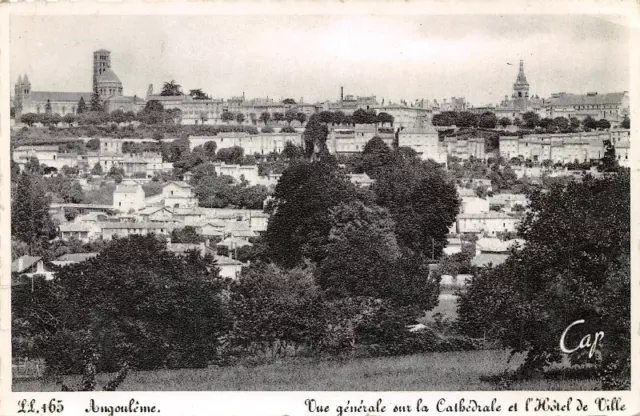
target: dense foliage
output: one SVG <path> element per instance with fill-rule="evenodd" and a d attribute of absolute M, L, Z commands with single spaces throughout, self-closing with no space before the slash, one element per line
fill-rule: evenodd
<path fill-rule="evenodd" d="M 482 270 L 471 284 L 467 293 L 462 295 L 459 307 L 460 323 L 465 332 L 478 336 L 488 335 L 495 337 L 514 351 L 527 352 L 526 370 L 538 370 L 561 358 L 558 342 L 565 328 L 574 321 L 582 319 L 586 322 L 569 338 L 568 345 L 577 345 L 582 336 L 604 330 L 606 346 L 600 349 L 600 364 L 612 363 L 629 356 L 630 301 L 629 295 L 630 215 L 630 174 L 624 171 L 612 177 L 601 179 L 594 179 L 588 176 L 581 182 L 554 185 L 548 192 L 536 191 L 531 196 L 530 210 L 519 231 L 527 242 L 522 250 L 514 252 L 505 263 L 493 269 Z M 586 362 L 585 349 L 571 355 L 573 363 Z"/>

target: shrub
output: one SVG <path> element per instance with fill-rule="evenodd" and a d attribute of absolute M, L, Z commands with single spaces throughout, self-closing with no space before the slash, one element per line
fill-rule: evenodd
<path fill-rule="evenodd" d="M 266 127 L 262 127 L 261 130 L 262 133 L 274 133 L 274 129 L 273 128 L 269 126 L 264 126 Z"/>

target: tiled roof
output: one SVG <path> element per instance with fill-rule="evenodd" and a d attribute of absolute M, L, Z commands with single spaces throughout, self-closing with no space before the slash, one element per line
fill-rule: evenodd
<path fill-rule="evenodd" d="M 85 261 L 95 257 L 100 253 L 94 252 L 90 253 L 73 253 L 65 254 L 57 258 L 55 261 L 66 262 L 72 262 L 77 263 Z"/>
<path fill-rule="evenodd" d="M 479 267 L 487 266 L 490 264 L 493 266 L 497 266 L 505 262 L 509 255 L 510 254 L 496 253 L 481 253 L 473 258 L 471 261 L 471 265 Z"/>
<path fill-rule="evenodd" d="M 37 145 L 27 145 L 25 146 L 20 146 L 14 149 L 14 152 L 19 151 L 59 151 L 59 146 L 55 145 L 45 145 L 41 146 Z"/>
<path fill-rule="evenodd" d="M 137 185 L 122 185 L 122 184 L 117 186 L 114 192 L 115 193 L 137 193 L 140 189 L 141 188 Z"/>
<path fill-rule="evenodd" d="M 523 245 L 525 240 L 519 239 L 515 239 L 504 241 L 497 238 L 481 238 L 476 241 L 476 245 L 483 253 L 485 252 L 504 253 L 508 252 L 510 247 L 514 246 L 517 244 Z"/>
<path fill-rule="evenodd" d="M 171 224 L 167 224 L 148 222 L 124 222 L 120 223 L 116 222 L 106 222 L 101 224 L 101 228 L 104 229 L 156 229 L 171 228 L 174 226 Z"/>
<path fill-rule="evenodd" d="M 42 257 L 30 256 L 26 255 L 14 260 L 11 264 L 11 273 L 20 273 L 28 269 L 38 262 Z"/>
<path fill-rule="evenodd" d="M 172 181 L 165 185 L 165 187 L 171 185 L 169 184 L 174 184 L 182 188 L 191 188 L 191 186 L 185 182 L 183 181 Z"/>
<path fill-rule="evenodd" d="M 250 246 L 254 245 L 245 240 L 237 238 L 231 237 L 225 239 L 221 242 L 217 244 L 220 245 L 230 247 L 237 247 Z"/>
<path fill-rule="evenodd" d="M 69 222 L 70 223 L 60 224 L 59 228 L 61 232 L 87 232 L 91 230 L 91 226 L 85 223 Z"/>
<path fill-rule="evenodd" d="M 92 93 L 90 92 L 62 92 L 40 91 L 32 91 L 30 94 L 30 101 L 40 101 L 45 102 L 49 100 L 53 102 L 60 101 L 68 101 L 76 104 L 79 102 L 80 98 L 84 98 L 84 100 L 88 105 L 91 99 Z"/>
<path fill-rule="evenodd" d="M 590 105 L 619 104 L 620 105 L 625 94 L 624 92 L 618 92 L 616 93 L 610 93 L 591 95 L 584 95 L 564 94 L 556 98 L 552 98 L 549 105 L 554 106 L 567 106 Z"/>
<path fill-rule="evenodd" d="M 512 219 L 516 218 L 505 213 L 497 212 L 493 212 L 479 213 L 464 213 L 458 215 L 458 219 Z"/>
<path fill-rule="evenodd" d="M 225 256 L 214 256 L 214 257 L 216 261 L 219 266 L 232 265 L 242 265 L 244 264 L 239 261 Z"/>
<path fill-rule="evenodd" d="M 97 82 L 116 82 L 120 83 L 121 82 L 119 78 L 111 68 L 107 68 L 104 72 L 96 77 Z"/>

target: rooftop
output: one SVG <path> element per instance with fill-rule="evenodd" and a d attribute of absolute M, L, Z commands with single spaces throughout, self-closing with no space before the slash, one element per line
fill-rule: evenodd
<path fill-rule="evenodd" d="M 28 269 L 41 260 L 41 257 L 25 255 L 15 260 L 11 263 L 11 273 L 19 273 L 23 272 Z"/>

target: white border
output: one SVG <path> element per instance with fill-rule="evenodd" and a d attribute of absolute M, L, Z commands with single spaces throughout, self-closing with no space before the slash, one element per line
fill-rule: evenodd
<path fill-rule="evenodd" d="M 294 2 L 290 1 L 257 2 L 227 1 L 206 2 L 184 1 L 151 2 L 131 1 L 124 3 L 104 2 L 40 2 L 0 4 L 0 146 L 0 254 L 0 416 L 15 414 L 17 401 L 22 398 L 35 399 L 41 403 L 52 398 L 65 400 L 65 415 L 90 414 L 85 411 L 91 398 L 104 405 L 126 405 L 133 397 L 143 404 L 157 405 L 163 415 L 231 415 L 238 416 L 251 415 L 278 416 L 309 415 L 303 400 L 311 398 L 331 406 L 331 415 L 336 415 L 335 406 L 345 405 L 347 401 L 373 403 L 380 397 L 388 404 L 414 404 L 419 397 L 429 405 L 430 413 L 434 413 L 437 400 L 444 397 L 450 404 L 462 398 L 488 403 L 495 397 L 503 406 L 502 414 L 509 413 L 507 407 L 518 401 L 521 407 L 517 413 L 524 413 L 522 407 L 527 397 L 549 397 L 563 402 L 571 396 L 575 403 L 578 398 L 590 405 L 587 412 L 549 412 L 555 414 L 603 415 L 608 414 L 634 415 L 640 413 L 640 348 L 638 255 L 640 251 L 638 203 L 638 168 L 640 160 L 640 147 L 634 143 L 631 148 L 632 168 L 632 250 L 631 254 L 632 286 L 632 392 L 622 392 L 367 392 L 155 392 L 11 393 L 10 324 L 10 241 L 9 126 L 9 96 L 11 85 L 9 70 L 9 33 L 10 15 L 100 15 L 131 14 L 135 15 L 278 14 L 380 14 L 385 15 L 448 14 L 614 14 L 628 17 L 632 29 L 630 55 L 632 132 L 633 142 L 640 136 L 640 95 L 638 90 L 640 75 L 640 2 L 626 1 L 571 1 L 555 2 L 499 1 L 491 2 L 469 1 L 397 1 L 393 2 L 335 1 Z M 615 413 L 598 410 L 593 404 L 593 397 L 622 397 L 628 411 Z M 384 414 L 392 414 L 389 408 Z"/>

